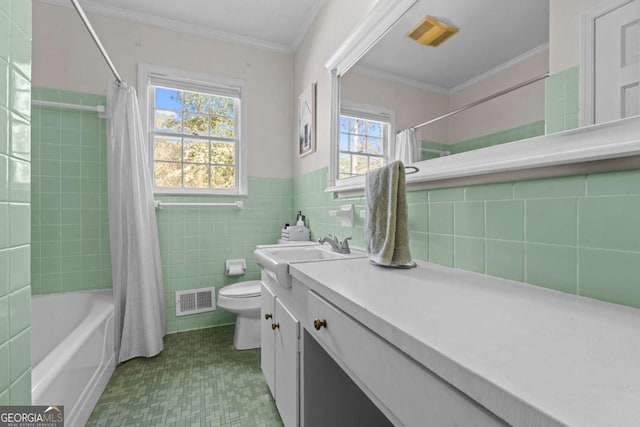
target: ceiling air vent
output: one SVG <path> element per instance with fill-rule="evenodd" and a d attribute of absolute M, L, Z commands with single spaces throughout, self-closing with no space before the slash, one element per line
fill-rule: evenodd
<path fill-rule="evenodd" d="M 445 24 L 433 17 L 427 16 L 412 29 L 407 34 L 408 37 L 423 45 L 435 47 L 438 46 L 460 30 L 456 27 Z"/>

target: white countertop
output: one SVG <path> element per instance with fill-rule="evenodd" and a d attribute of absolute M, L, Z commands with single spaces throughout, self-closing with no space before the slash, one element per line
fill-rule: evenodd
<path fill-rule="evenodd" d="M 387 269 L 371 265 L 366 258 L 291 265 L 291 274 L 339 308 L 509 423 L 518 426 L 640 426 L 640 310 L 571 295 L 506 280 L 418 261 L 418 267 L 410 270 Z"/>

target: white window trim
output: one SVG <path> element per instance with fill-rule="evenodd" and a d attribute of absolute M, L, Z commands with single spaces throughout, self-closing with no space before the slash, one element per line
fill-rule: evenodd
<path fill-rule="evenodd" d="M 143 128 L 147 131 L 148 148 L 151 171 L 153 171 L 153 155 L 152 132 L 149 126 L 153 112 L 150 101 L 153 95 L 149 88 L 150 78 L 155 77 L 173 79 L 183 82 L 206 86 L 227 86 L 239 88 L 241 96 L 240 105 L 240 114 L 239 143 L 237 149 L 236 171 L 237 177 L 237 187 L 231 190 L 219 189 L 178 189 L 154 188 L 154 194 L 179 195 L 248 195 L 248 156 L 249 150 L 248 125 L 248 94 L 246 83 L 241 80 L 211 75 L 149 64 L 139 63 L 137 80 L 138 86 L 138 98 Z"/>
<path fill-rule="evenodd" d="M 396 127 L 395 122 L 396 115 L 394 110 L 381 107 L 364 104 L 354 103 L 347 101 L 341 101 L 339 115 L 352 115 L 357 117 L 362 114 L 363 119 L 384 121 L 389 123 L 387 139 L 384 149 L 384 164 L 388 163 L 392 155 L 395 151 L 395 131 Z M 339 179 L 339 166 L 336 170 L 336 174 L 333 178 L 338 183 L 350 180 L 357 177 L 352 177 Z M 340 148 L 339 143 L 339 139 L 336 139 L 337 146 L 335 150 L 336 154 L 336 161 L 339 165 Z M 338 135 L 340 133 L 338 129 Z"/>

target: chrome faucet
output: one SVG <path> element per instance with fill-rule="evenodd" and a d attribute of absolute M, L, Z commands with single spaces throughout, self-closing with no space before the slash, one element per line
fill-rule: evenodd
<path fill-rule="evenodd" d="M 334 252 L 345 254 L 349 254 L 350 250 L 348 242 L 352 237 L 345 238 L 343 242 L 339 242 L 339 240 L 334 236 L 330 235 L 319 240 L 319 244 L 329 243 L 331 246 Z"/>

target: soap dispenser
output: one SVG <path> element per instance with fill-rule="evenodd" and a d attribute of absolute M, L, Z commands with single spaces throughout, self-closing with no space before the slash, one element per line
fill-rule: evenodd
<path fill-rule="evenodd" d="M 296 225 L 299 226 L 305 226 L 305 216 L 301 213 L 303 212 L 299 211 L 297 217 Z"/>

